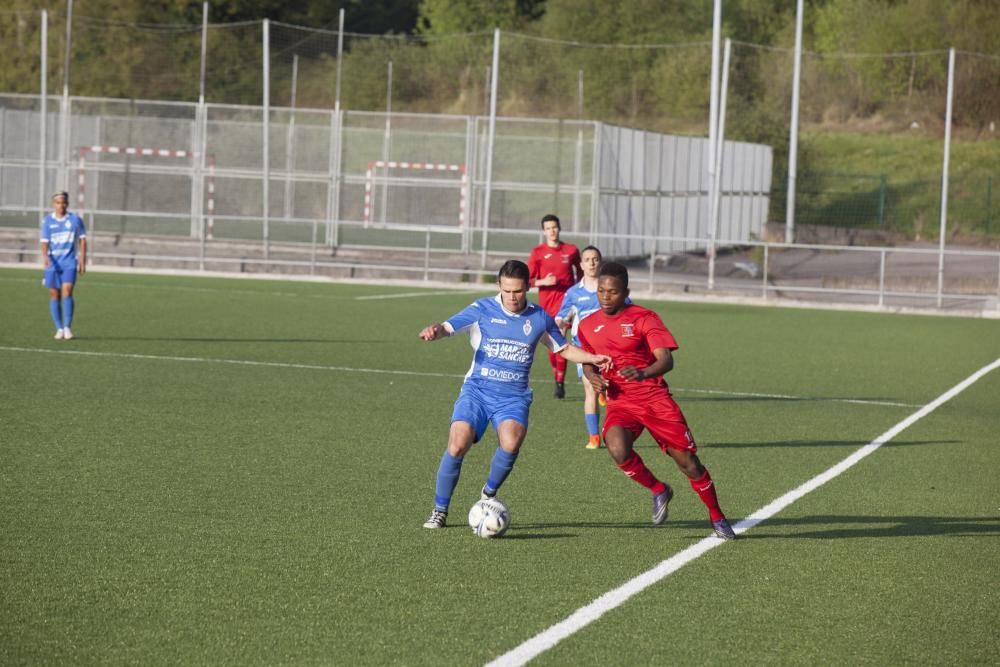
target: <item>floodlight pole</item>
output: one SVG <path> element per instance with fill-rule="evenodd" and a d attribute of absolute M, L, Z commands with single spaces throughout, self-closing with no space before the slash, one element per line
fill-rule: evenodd
<path fill-rule="evenodd" d="M 937 306 L 941 308 L 943 301 L 944 255 L 945 248 L 948 198 L 950 150 L 953 106 L 955 59 L 956 53 L 955 48 L 950 48 L 949 52 L 946 112 L 942 183 L 941 188 L 941 200 L 939 238 L 939 251 L 937 297 Z"/>
<path fill-rule="evenodd" d="M 801 65 L 803 13 L 803 0 L 797 0 L 794 55 L 792 100 L 790 132 L 788 174 L 786 208 L 786 219 L 785 242 L 790 243 L 794 242 L 795 209 L 797 172 L 797 154 L 799 119 L 799 108 Z"/>
<path fill-rule="evenodd" d="M 497 27 L 494 32 L 494 38 L 491 73 L 491 84 L 489 121 L 487 143 L 485 199 L 483 209 L 483 220 L 481 258 L 481 268 L 485 269 L 487 261 L 488 235 L 491 210 L 492 182 L 496 121 L 496 116 L 498 85 L 498 75 L 500 44 L 501 31 Z"/>

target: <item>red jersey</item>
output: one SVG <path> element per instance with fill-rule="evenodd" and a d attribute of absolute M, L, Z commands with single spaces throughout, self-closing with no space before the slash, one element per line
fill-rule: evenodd
<path fill-rule="evenodd" d="M 603 374 L 609 384 L 607 394 L 609 401 L 617 399 L 640 403 L 656 395 L 662 396 L 665 389 L 670 394 L 663 376 L 627 381 L 619 377 L 617 369 L 630 365 L 642 369 L 652 364 L 656 359 L 651 350 L 658 348 L 675 350 L 679 347 L 674 337 L 655 312 L 631 303 L 613 316 L 608 316 L 601 310 L 597 310 L 581 322 L 578 333 L 582 348 L 591 353 L 609 355 L 612 360 L 612 368 Z"/>
<path fill-rule="evenodd" d="M 550 315 L 555 316 L 561 305 L 563 296 L 568 289 L 581 280 L 583 275 L 579 250 L 575 245 L 561 242 L 556 248 L 543 243 L 532 249 L 527 262 L 529 270 L 529 286 L 534 288 L 537 280 L 553 273 L 558 280 L 555 286 L 538 286 L 540 304 Z"/>

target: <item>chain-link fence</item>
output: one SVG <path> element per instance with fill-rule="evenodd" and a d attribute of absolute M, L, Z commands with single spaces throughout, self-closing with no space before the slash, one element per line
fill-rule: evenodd
<path fill-rule="evenodd" d="M 716 246 L 745 265 L 733 275 L 753 279 L 782 263 L 760 256 L 759 244 L 794 229 L 794 239 L 820 243 L 890 243 L 939 239 L 939 263 L 944 267 L 945 245 L 969 236 L 989 240 L 998 228 L 993 191 L 998 152 L 1000 57 L 968 52 L 942 51 L 874 55 L 803 51 L 797 123 L 792 120 L 794 49 L 728 42 L 720 71 L 719 150 L 712 156 L 709 79 L 713 67 L 711 42 L 642 45 L 586 44 L 500 31 L 440 36 L 377 36 L 260 21 L 228 24 L 142 25 L 122 16 L 72 18 L 32 11 L 0 13 L 0 33 L 10 47 L 0 58 L 0 228 L 32 229 L 53 189 L 70 189 L 97 239 L 94 258 L 100 261 L 103 235 L 113 239 L 108 259 L 132 239 L 152 239 L 142 253 L 156 262 L 196 256 L 199 267 L 237 255 L 254 266 L 292 266 L 305 251 L 313 271 L 318 257 L 368 251 L 422 253 L 425 274 L 434 257 L 462 256 L 452 263 L 485 271 L 490 257 L 524 253 L 537 240 L 540 215 L 556 211 L 571 242 L 602 242 L 608 255 L 643 263 L 652 271 L 699 263 L 684 254 L 701 253 L 714 268 Z M 995 293 L 997 269 L 986 263 L 979 292 Z M 792 127 L 798 129 L 797 170 L 789 173 Z M 942 173 L 949 160 L 948 190 L 942 190 Z"/>

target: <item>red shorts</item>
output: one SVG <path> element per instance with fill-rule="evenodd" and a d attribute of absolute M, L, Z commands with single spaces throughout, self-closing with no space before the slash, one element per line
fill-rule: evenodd
<path fill-rule="evenodd" d="M 612 427 L 619 426 L 632 433 L 637 440 L 645 428 L 664 452 L 669 448 L 695 453 L 697 449 L 693 436 L 679 407 L 671 397 L 665 393 L 660 396 L 645 399 L 642 403 L 620 400 L 608 400 L 603 435 Z"/>

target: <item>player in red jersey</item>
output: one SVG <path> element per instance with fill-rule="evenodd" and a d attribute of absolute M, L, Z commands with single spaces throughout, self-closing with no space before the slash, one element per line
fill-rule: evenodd
<path fill-rule="evenodd" d="M 558 217 L 553 214 L 546 214 L 541 221 L 545 242 L 532 249 L 528 261 L 530 286 L 539 288 L 539 305 L 554 318 L 559 311 L 566 291 L 583 278 L 579 249 L 574 245 L 560 241 L 561 224 Z M 549 352 L 549 360 L 554 370 L 555 382 L 555 397 L 561 399 L 565 397 L 564 383 L 567 365 L 566 359 L 560 355 Z"/>
<path fill-rule="evenodd" d="M 676 340 L 655 312 L 625 301 L 629 294 L 627 268 L 619 263 L 609 262 L 601 266 L 597 293 L 601 309 L 582 321 L 577 334 L 583 348 L 591 353 L 610 355 L 613 365 L 602 375 L 595 366 L 584 365 L 584 372 L 597 391 L 606 391 L 608 401 L 603 435 L 606 446 L 616 464 L 626 475 L 653 493 L 653 523 L 657 526 L 666 520 L 673 489 L 653 475 L 633 447 L 634 441 L 647 429 L 662 451 L 674 459 L 678 467 L 689 479 L 690 485 L 708 509 L 710 521 L 717 536 L 726 540 L 735 539 L 736 535 L 720 507 L 712 478 L 697 456 L 696 444 L 682 412 L 672 397 L 663 375 L 674 366 L 672 351 L 678 348 Z"/>

